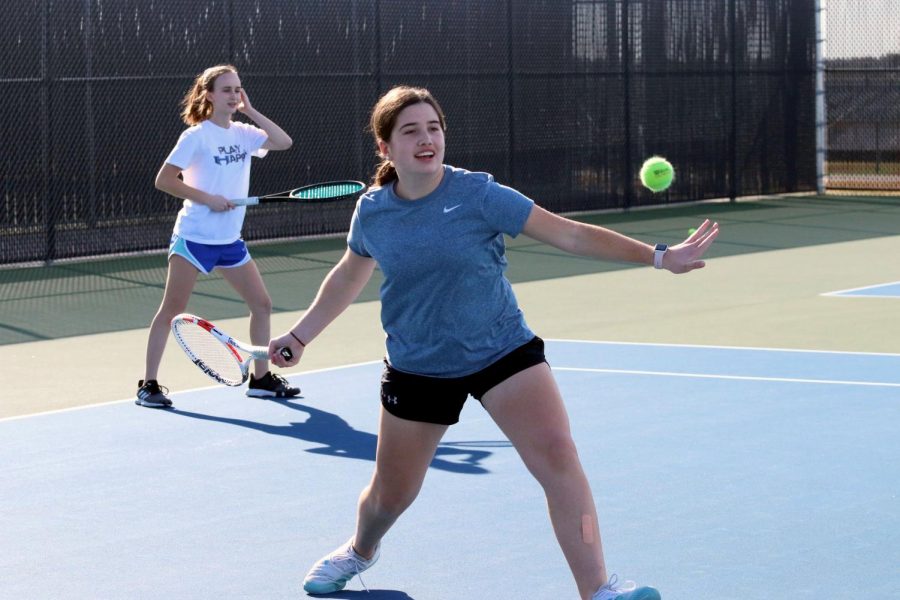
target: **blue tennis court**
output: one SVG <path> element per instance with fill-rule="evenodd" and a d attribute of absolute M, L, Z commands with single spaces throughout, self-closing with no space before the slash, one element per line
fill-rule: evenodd
<path fill-rule="evenodd" d="M 574 433 L 597 500 L 609 572 L 658 587 L 666 598 L 752 599 L 803 598 L 900 597 L 900 402 L 900 355 L 553 341 L 546 348 L 568 406 Z M 175 411 L 137 409 L 130 400 L 1 421 L 0 597 L 12 599 L 89 598 L 305 598 L 299 584 L 310 564 L 352 535 L 357 496 L 371 474 L 376 441 L 380 363 L 372 362 L 294 376 L 304 395 L 292 401 L 260 401 L 244 397 L 243 390 L 218 387 L 174 394 Z M 576 596 L 565 562 L 553 538 L 541 490 L 486 413 L 470 399 L 459 424 L 451 428 L 440 447 L 420 497 L 384 540 L 381 562 L 363 575 L 368 594 L 357 578 L 332 598 L 554 600 Z"/>

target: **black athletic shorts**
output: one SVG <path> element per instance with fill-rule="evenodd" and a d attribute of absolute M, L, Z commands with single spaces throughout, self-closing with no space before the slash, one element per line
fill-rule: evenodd
<path fill-rule="evenodd" d="M 538 364 L 547 362 L 544 353 L 544 341 L 536 336 L 531 340 L 480 371 L 463 377 L 453 378 L 439 378 L 412 374 L 396 370 L 385 362 L 381 383 L 381 403 L 388 412 L 402 419 L 446 425 L 456 424 L 464 404 L 469 395 L 480 401 L 487 391 L 517 373 Z"/>

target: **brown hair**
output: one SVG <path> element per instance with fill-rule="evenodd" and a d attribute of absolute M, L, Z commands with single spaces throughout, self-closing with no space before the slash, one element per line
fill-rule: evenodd
<path fill-rule="evenodd" d="M 181 118 L 189 126 L 196 125 L 210 118 L 213 109 L 212 105 L 206 98 L 205 91 L 214 91 L 214 85 L 217 78 L 224 73 L 231 72 L 237 74 L 237 69 L 233 65 L 223 64 L 208 68 L 204 72 L 197 76 L 193 84 L 181 102 L 182 109 Z"/>
<path fill-rule="evenodd" d="M 442 130 L 446 131 L 446 123 L 443 111 L 431 93 L 427 89 L 404 86 L 398 86 L 391 89 L 380 98 L 372 110 L 369 129 L 375 138 L 376 144 L 380 140 L 388 142 L 400 112 L 410 105 L 421 103 L 426 103 L 432 106 L 437 114 Z M 397 179 L 397 174 L 392 162 L 385 157 L 381 157 L 382 159 L 373 178 L 373 186 L 380 186 Z"/>

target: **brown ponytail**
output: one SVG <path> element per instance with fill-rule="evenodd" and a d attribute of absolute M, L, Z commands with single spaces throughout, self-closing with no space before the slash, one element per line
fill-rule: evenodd
<path fill-rule="evenodd" d="M 374 176 L 372 185 L 376 187 L 380 187 L 392 181 L 394 181 L 398 178 L 395 167 L 390 160 L 384 159 L 378 166 Z"/>

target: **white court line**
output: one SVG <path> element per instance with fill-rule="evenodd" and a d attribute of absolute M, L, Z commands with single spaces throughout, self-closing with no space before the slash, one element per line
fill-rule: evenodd
<path fill-rule="evenodd" d="M 26 414 L 0 418 L 0 423 L 44 415 L 69 412 L 127 402 L 134 402 L 134 396 L 124 399 L 90 404 Z M 383 362 L 380 360 L 369 361 L 319 369 L 315 370 L 293 373 L 285 377 L 289 380 L 296 377 L 301 377 L 310 374 L 368 365 Z M 208 386 L 176 391 L 171 393 L 173 397 L 200 391 L 225 387 L 221 385 L 212 385 Z"/>
<path fill-rule="evenodd" d="M 822 296 L 841 296 L 848 295 L 852 297 L 857 297 L 857 296 L 852 293 L 868 290 L 900 285 L 900 281 L 872 285 L 829 292 L 819 294 Z M 874 297 L 883 297 L 896 298 L 896 295 L 890 296 L 870 296 L 860 295 L 859 297 L 865 297 L 869 298 Z"/>
<path fill-rule="evenodd" d="M 627 342 L 571 339 L 567 338 L 543 338 L 548 342 L 556 342 L 616 346 L 626 346 L 722 349 L 726 350 L 852 355 L 900 357 L 900 354 L 892 353 L 775 348 L 769 347 L 755 347 L 712 345 L 700 345 L 665 343 Z M 706 378 L 715 379 L 750 380 L 807 383 L 817 383 L 837 385 L 849 385 L 883 387 L 900 387 L 900 383 L 856 382 L 852 381 L 778 378 L 679 373 L 673 372 L 636 371 L 603 369 L 586 369 L 559 367 L 553 366 L 555 371 L 588 371 L 627 374 L 637 374 L 661 376 Z M 1 418 L 0 423 L 37 416 L 66 412 L 126 402 L 133 402 L 134 397 L 125 399 L 85 405 Z M 288 378 L 310 374 L 368 365 L 383 362 L 380 360 L 369 361 L 291 374 Z M 214 385 L 175 392 L 173 396 L 211 389 L 221 386 Z"/>
<path fill-rule="evenodd" d="M 814 384 L 867 386 L 874 387 L 900 387 L 900 383 L 886 382 L 878 382 L 793 378 L 731 375 L 721 375 L 697 373 L 634 370 L 591 368 L 553 367 L 553 371 L 593 372 L 600 373 L 659 376 L 710 379 L 761 381 Z"/>
<path fill-rule="evenodd" d="M 543 338 L 545 341 L 620 346 L 632 346 L 678 348 L 721 349 L 739 351 L 754 351 L 796 353 L 851 355 L 900 357 L 900 353 L 853 351 L 807 349 L 797 348 L 788 348 L 716 345 L 639 342 L 583 340 L 566 338 Z"/>

